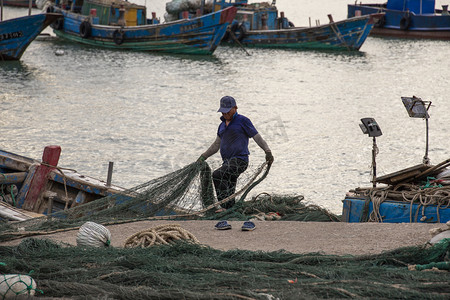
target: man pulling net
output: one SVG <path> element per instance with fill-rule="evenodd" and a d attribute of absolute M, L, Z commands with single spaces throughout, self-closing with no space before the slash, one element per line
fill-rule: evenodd
<path fill-rule="evenodd" d="M 248 147 L 250 137 L 265 151 L 266 157 L 266 161 L 269 166 L 273 163 L 274 158 L 269 147 L 265 141 L 255 128 L 250 119 L 237 113 L 237 107 L 235 99 L 230 96 L 223 96 L 220 101 L 220 107 L 218 111 L 222 113 L 221 120 L 217 132 L 217 137 L 210 147 L 200 156 L 199 161 L 204 161 L 211 156 L 220 150 L 221 157 L 223 162 L 221 167 L 215 170 L 212 175 L 214 186 L 216 191 L 217 199 L 219 202 L 231 196 L 235 193 L 236 185 L 238 177 L 247 169 L 249 162 L 249 155 L 250 153 Z M 228 201 L 221 204 L 221 208 L 218 212 L 231 208 L 235 203 L 235 199 L 232 198 Z M 217 229 L 229 229 L 232 227 L 225 221 L 221 221 L 216 226 Z M 245 222 L 242 230 L 252 230 L 256 227 L 253 222 Z"/>

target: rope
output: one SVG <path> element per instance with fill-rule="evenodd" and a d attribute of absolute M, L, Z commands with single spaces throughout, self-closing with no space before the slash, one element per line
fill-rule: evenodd
<path fill-rule="evenodd" d="M 196 244 L 199 244 L 199 242 L 195 236 L 177 224 L 169 224 L 165 225 L 161 225 L 153 228 L 146 229 L 134 234 L 126 239 L 124 246 L 126 248 L 137 248 L 135 247 L 145 248 L 150 247 L 156 245 L 167 245 L 176 241 L 181 240 L 187 240 Z"/>

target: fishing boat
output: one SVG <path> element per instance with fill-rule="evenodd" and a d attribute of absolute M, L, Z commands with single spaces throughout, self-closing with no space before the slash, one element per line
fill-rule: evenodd
<path fill-rule="evenodd" d="M 352 17 L 377 13 L 385 13 L 384 17 L 379 20 L 372 31 L 370 35 L 378 36 L 400 38 L 418 38 L 427 39 L 450 40 L 450 14 L 448 10 L 448 5 L 442 5 L 442 9 L 435 9 L 435 0 L 389 0 L 385 4 L 369 4 L 357 3 L 348 5 L 348 18 Z"/>
<path fill-rule="evenodd" d="M 111 184 L 112 172 L 112 166 L 109 170 L 107 180 L 105 181 L 79 174 L 76 170 L 58 167 L 61 147 L 54 145 L 45 147 L 41 161 L 0 149 L 0 219 L 19 221 L 53 213 L 90 202 L 107 196 L 118 195 L 124 192 L 124 188 Z"/>
<path fill-rule="evenodd" d="M 147 18 L 147 12 L 146 7 L 121 0 L 76 0 L 69 6 L 62 3 L 58 0 L 54 6 L 49 7 L 49 11 L 61 13 L 63 18 L 56 20 L 52 27 L 57 36 L 64 39 L 88 45 L 116 49 L 161 52 L 188 54 L 212 54 L 220 43 L 228 26 L 234 18 L 237 8 L 231 7 L 208 14 L 191 17 L 187 16 L 183 19 L 171 22 L 160 22 L 155 13 L 152 13 L 152 18 Z"/>
<path fill-rule="evenodd" d="M 375 182 L 384 185 L 368 188 L 357 188 L 349 191 L 343 201 L 342 221 L 351 223 L 360 222 L 405 223 L 445 223 L 450 221 L 450 208 L 449 204 L 450 188 L 450 172 L 447 168 L 450 164 L 450 159 L 434 166 L 425 164 L 421 164 L 408 168 L 377 178 Z"/>
<path fill-rule="evenodd" d="M 294 49 L 316 49 L 345 50 L 359 50 L 363 44 L 375 24 L 382 16 L 382 14 L 376 14 L 365 16 L 354 17 L 340 21 L 335 22 L 330 14 L 328 17 L 330 22 L 326 24 L 306 27 L 297 27 L 289 20 L 284 16 L 284 12 L 279 12 L 274 1 L 271 3 L 266 2 L 249 4 L 247 0 L 215 0 L 213 3 L 214 10 L 223 9 L 231 6 L 237 8 L 236 16 L 223 40 L 231 44 L 238 44 L 247 47 L 273 48 Z"/>
<path fill-rule="evenodd" d="M 54 13 L 45 13 L 43 14 L 32 15 L 6 20 L 0 22 L 0 61 L 9 60 L 19 60 L 29 45 L 45 28 L 62 15 Z"/>

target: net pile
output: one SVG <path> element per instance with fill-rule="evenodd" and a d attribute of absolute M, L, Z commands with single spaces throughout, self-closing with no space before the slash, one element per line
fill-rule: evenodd
<path fill-rule="evenodd" d="M 295 254 L 281 251 L 275 252 L 257 252 L 234 250 L 225 252 L 192 243 L 183 242 L 147 248 L 85 248 L 60 245 L 50 240 L 27 238 L 17 246 L 0 246 L 0 273 L 28 273 L 34 269 L 33 276 L 44 296 L 77 299 L 340 299 L 348 298 L 365 299 L 448 299 L 450 292 L 450 271 L 418 271 L 418 267 L 410 271 L 407 266 L 437 264 L 449 258 L 450 239 L 446 239 L 432 246 L 406 247 L 376 255 L 362 256 L 346 256 L 324 255 L 319 253 Z"/>
<path fill-rule="evenodd" d="M 270 167 L 265 163 L 258 167 L 250 167 L 239 177 L 236 189 L 234 194 L 218 202 L 211 177 L 212 171 L 208 163 L 199 161 L 188 165 L 183 168 L 130 189 L 122 194 L 110 196 L 54 213 L 47 216 L 24 221 L 0 224 L 0 241 L 4 241 L 39 234 L 52 233 L 77 228 L 89 221 L 104 225 L 110 225 L 143 220 L 164 219 L 220 219 L 224 217 L 231 219 L 246 220 L 262 213 L 272 213 L 285 220 L 320 221 L 338 221 L 338 217 L 316 206 L 309 206 L 302 202 L 303 196 L 278 196 L 274 197 L 266 195 L 252 200 L 246 198 L 251 189 L 263 180 L 268 173 Z M 223 213 L 215 213 L 220 204 L 231 199 L 236 199 L 237 205 Z"/>

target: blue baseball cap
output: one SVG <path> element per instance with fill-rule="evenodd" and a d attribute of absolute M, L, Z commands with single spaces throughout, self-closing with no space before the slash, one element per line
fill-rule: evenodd
<path fill-rule="evenodd" d="M 220 107 L 218 111 L 219 112 L 224 113 L 228 113 L 232 108 L 236 106 L 236 102 L 234 98 L 230 96 L 225 96 L 220 99 Z"/>

